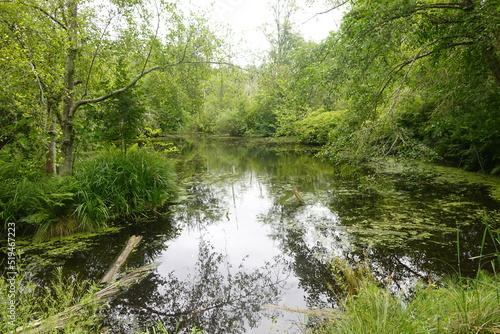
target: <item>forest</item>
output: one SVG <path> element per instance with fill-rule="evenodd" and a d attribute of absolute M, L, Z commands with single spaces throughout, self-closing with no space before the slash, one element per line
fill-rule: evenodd
<path fill-rule="evenodd" d="M 324 2 L 332 6 L 348 7 L 340 28 L 319 44 L 305 40 L 298 32 L 292 18 L 298 4 L 290 0 L 280 0 L 273 4 L 274 21 L 267 36 L 271 48 L 258 65 L 234 66 L 229 40 L 224 39 L 223 31 L 209 24 L 203 13 L 184 13 L 181 4 L 170 2 L 113 2 L 105 3 L 44 1 L 40 2 L 2 1 L 2 87 L 1 158 L 5 161 L 19 161 L 26 172 L 71 173 L 74 161 L 87 152 L 111 145 L 126 148 L 139 138 L 155 136 L 175 131 L 200 132 L 238 136 L 293 136 L 306 143 L 322 145 L 326 156 L 336 159 L 392 155 L 439 160 L 451 165 L 495 174 L 499 172 L 499 100 L 500 66 L 498 1 L 433 2 L 429 1 L 389 1 L 378 3 L 366 1 Z"/>
<path fill-rule="evenodd" d="M 158 209 L 176 200 L 180 192 L 173 163 L 168 155 L 178 148 L 161 139 L 169 135 L 188 136 L 195 134 L 223 137 L 284 139 L 315 147 L 318 156 L 334 165 L 355 164 L 381 158 L 413 159 L 495 176 L 500 176 L 500 0 L 385 0 L 273 0 L 268 3 L 273 19 L 262 32 L 270 48 L 253 62 L 239 63 L 228 27 L 213 22 L 208 9 L 192 9 L 175 0 L 5 0 L 0 2 L 0 198 L 0 239 L 6 239 L 13 223 L 17 236 L 27 236 L 37 242 L 56 237 L 106 228 L 111 220 Z M 339 29 L 332 29 L 324 40 L 317 43 L 302 36 L 294 15 L 300 7 L 321 3 L 327 12 L 341 8 L 344 12 Z"/>

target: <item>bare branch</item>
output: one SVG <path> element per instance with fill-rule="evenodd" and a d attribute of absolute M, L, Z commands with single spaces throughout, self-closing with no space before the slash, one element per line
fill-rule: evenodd
<path fill-rule="evenodd" d="M 319 12 L 317 13 L 313 16 L 302 23 L 303 24 L 305 24 L 318 16 L 329 13 L 330 12 L 341 7 L 349 2 L 350 1 L 346 0 L 339 4 L 329 9 L 322 12 Z"/>
<path fill-rule="evenodd" d="M 236 67 L 242 69 L 242 68 L 236 65 L 232 64 L 228 62 L 206 61 L 185 61 L 183 56 L 182 59 L 175 63 L 162 66 L 155 66 L 148 69 L 142 72 L 134 79 L 130 83 L 123 87 L 113 91 L 109 93 L 96 98 L 90 99 L 83 99 L 76 102 L 73 108 L 74 111 L 83 105 L 101 102 L 110 98 L 118 94 L 126 91 L 134 86 L 144 77 L 150 73 L 155 71 L 164 69 L 170 67 L 177 66 L 183 64 L 213 64 L 226 65 Z"/>
<path fill-rule="evenodd" d="M 101 102 L 114 96 L 115 95 L 126 91 L 132 87 L 141 79 L 148 74 L 154 71 L 159 70 L 163 68 L 162 66 L 154 66 L 144 71 L 140 74 L 127 85 L 119 89 L 113 91 L 109 93 L 96 98 L 90 99 L 84 99 L 77 101 L 73 108 L 75 112 L 78 107 L 79 107 L 86 104 L 95 103 Z"/>
<path fill-rule="evenodd" d="M 114 18 L 121 13 L 121 8 L 120 11 L 110 17 L 100 36 L 99 42 L 96 47 L 91 61 L 87 77 L 85 81 L 85 89 L 83 95 L 82 93 L 82 98 L 84 98 L 88 93 L 88 87 L 92 73 L 95 62 L 96 59 L 100 48 L 102 43 L 100 42 L 106 33 Z"/>

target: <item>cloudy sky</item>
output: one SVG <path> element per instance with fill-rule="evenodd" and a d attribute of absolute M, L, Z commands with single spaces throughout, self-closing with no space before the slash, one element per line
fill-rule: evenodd
<path fill-rule="evenodd" d="M 263 30 L 264 24 L 272 22 L 273 19 L 270 8 L 270 4 L 277 0 L 191 0 L 192 6 L 206 12 L 210 7 L 213 20 L 229 26 L 234 32 L 234 42 L 240 41 L 239 48 L 247 53 L 257 53 L 266 49 L 267 45 Z M 331 30 L 335 30 L 338 26 L 340 22 L 342 14 L 342 9 L 332 11 L 326 14 L 316 15 L 316 13 L 323 12 L 329 8 L 327 5 L 317 4 L 313 7 L 307 4 L 305 0 L 296 0 L 299 8 L 293 19 L 303 36 L 307 39 L 318 42 L 325 38 Z"/>

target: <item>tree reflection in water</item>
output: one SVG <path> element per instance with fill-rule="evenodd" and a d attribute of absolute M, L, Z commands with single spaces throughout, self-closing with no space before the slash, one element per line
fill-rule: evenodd
<path fill-rule="evenodd" d="M 132 288 L 121 295 L 106 312 L 109 317 L 105 324 L 115 333 L 129 333 L 162 323 L 170 331 L 178 333 L 187 333 L 195 326 L 207 333 L 242 333 L 244 329 L 256 327 L 264 314 L 271 316 L 270 311 L 263 312 L 260 307 L 265 304 L 276 304 L 285 285 L 288 264 L 281 258 L 275 258 L 273 263 L 267 263 L 264 267 L 250 271 L 244 268 L 244 259 L 235 271 L 225 255 L 215 252 L 213 246 L 202 240 L 199 245 L 199 255 L 193 272 L 188 274 L 185 278 L 179 278 L 174 271 L 165 277 L 155 274 L 148 277 L 138 286 Z"/>

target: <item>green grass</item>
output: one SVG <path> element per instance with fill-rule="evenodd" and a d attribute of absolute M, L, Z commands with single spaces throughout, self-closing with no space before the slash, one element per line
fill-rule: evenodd
<path fill-rule="evenodd" d="M 495 270 L 500 260 L 500 233 L 494 230 L 485 216 L 484 222 L 485 230 L 483 237 L 479 257 L 482 263 L 489 262 L 494 269 L 494 273 L 486 273 L 478 268 L 477 276 L 473 279 L 461 277 L 445 280 L 438 285 L 429 283 L 418 285 L 412 296 L 408 298 L 392 293 L 376 282 L 373 278 L 366 274 L 366 265 L 358 268 L 350 268 L 346 262 L 338 259 L 332 262 L 332 277 L 339 282 L 337 286 L 344 287 L 345 294 L 339 296 L 342 301 L 340 305 L 342 309 L 339 317 L 330 321 L 321 329 L 314 331 L 318 334 L 359 334 L 364 333 L 393 334 L 418 333 L 500 333 L 500 276 Z M 492 254 L 483 254 L 487 237 L 491 239 L 496 251 Z M 460 246 L 457 241 L 457 253 L 460 254 Z"/>
<path fill-rule="evenodd" d="M 65 278 L 60 267 L 53 274 L 53 279 L 48 286 L 44 287 L 39 286 L 32 280 L 27 272 L 20 269 L 13 280 L 9 282 L 10 275 L 0 276 L 0 319 L 0 333 L 13 333 L 17 327 L 23 326 L 40 319 L 46 319 L 78 303 L 83 303 L 87 306 L 82 312 L 72 317 L 68 317 L 62 328 L 56 329 L 54 325 L 49 322 L 44 322 L 40 333 L 99 333 L 98 326 L 99 321 L 96 304 L 92 301 L 97 287 L 89 281 L 75 278 Z M 15 319 L 11 318 L 8 306 L 11 300 L 15 300 Z"/>
<path fill-rule="evenodd" d="M 344 303 L 344 311 L 340 317 L 332 321 L 323 329 L 316 333 L 333 333 L 337 334 L 356 333 L 379 333 L 383 334 L 420 333 L 500 333 L 500 282 L 497 276 L 481 273 L 477 280 L 457 280 L 445 282 L 443 286 L 439 287 L 431 285 L 420 287 L 409 302 L 400 296 L 396 296 L 374 283 L 367 283 L 361 289 L 358 295 L 350 296 Z"/>
<path fill-rule="evenodd" d="M 36 241 L 51 237 L 66 235 L 78 232 L 91 231 L 106 226 L 111 219 L 160 207 L 176 196 L 177 189 L 173 164 L 161 153 L 134 148 L 125 153 L 115 149 L 102 152 L 78 162 L 72 176 L 62 176 L 27 178 L 16 172 L 17 166 L 13 164 L 0 164 L 0 177 L 3 181 L 0 185 L 0 218 L 4 223 L 0 228 L 0 234 L 8 222 L 15 222 L 17 234 L 33 234 Z"/>

